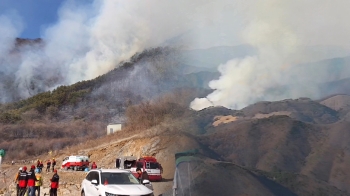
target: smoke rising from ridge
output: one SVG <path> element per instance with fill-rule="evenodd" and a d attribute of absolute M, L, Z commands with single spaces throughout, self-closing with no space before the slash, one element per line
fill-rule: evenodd
<path fill-rule="evenodd" d="M 213 3 L 209 1 L 195 0 L 190 2 L 183 0 L 167 2 L 158 0 L 142 1 L 129 1 L 95 0 L 88 4 L 75 1 L 66 1 L 58 12 L 59 19 L 57 23 L 42 30 L 43 45 L 39 47 L 20 47 L 20 55 L 11 51 L 14 47 L 14 38 L 20 34 L 20 28 L 14 29 L 13 16 L 5 14 L 0 17 L 7 19 L 2 23 L 0 39 L 1 50 L 5 51 L 0 54 L 0 67 L 1 83 L 12 83 L 11 87 L 0 86 L 0 91 L 2 95 L 0 102 L 6 102 L 28 97 L 40 92 L 53 89 L 59 85 L 66 85 L 82 80 L 92 79 L 111 70 L 121 61 L 126 61 L 134 54 L 150 47 L 169 46 L 191 48 L 209 47 L 214 45 L 235 44 L 230 41 L 233 37 L 227 35 L 234 33 L 235 25 L 225 26 L 220 31 L 227 33 L 218 35 L 218 24 L 226 18 L 232 18 L 232 10 L 228 9 L 231 5 L 230 1 L 224 1 Z"/>
<path fill-rule="evenodd" d="M 241 59 L 233 59 L 224 64 L 220 65 L 218 69 L 222 76 L 217 80 L 212 81 L 208 84 L 214 91 L 205 98 L 196 98 L 191 104 L 192 109 L 199 110 L 211 106 L 223 106 L 235 109 L 240 109 L 250 104 L 260 101 L 274 101 L 289 98 L 297 98 L 302 97 L 319 98 L 325 95 L 320 90 L 319 85 L 324 82 L 332 81 L 350 77 L 350 66 L 345 66 L 338 70 L 332 70 L 336 74 L 330 74 L 330 70 L 323 67 L 311 69 L 308 67 L 303 67 L 302 63 L 322 59 L 322 56 L 317 56 L 306 46 L 315 45 L 336 45 L 348 48 L 348 44 L 349 36 L 345 35 L 350 32 L 349 25 L 344 21 L 349 15 L 346 9 L 350 3 L 345 1 L 339 1 L 331 5 L 326 1 L 303 1 L 283 2 L 276 0 L 271 0 L 267 1 L 257 1 L 250 14 L 247 25 L 243 28 L 242 35 L 245 42 L 257 48 L 258 52 L 257 56 L 251 56 Z"/>
<path fill-rule="evenodd" d="M 162 46 L 169 46 L 190 49 L 227 45 L 249 44 L 258 49 L 258 55 L 239 59 L 233 59 L 218 67 L 222 75 L 219 80 L 212 81 L 209 86 L 216 90 L 206 98 L 194 101 L 192 107 L 197 109 L 214 105 L 221 105 L 232 108 L 240 108 L 256 101 L 271 100 L 303 96 L 317 97 L 321 96 L 316 85 L 321 82 L 349 77 L 349 70 L 345 66 L 330 77 L 327 70 L 306 70 L 295 65 L 324 58 L 321 54 L 307 50 L 309 46 L 326 45 L 348 48 L 347 42 L 350 26 L 345 20 L 350 17 L 347 8 L 350 3 L 344 0 L 337 1 L 331 4 L 324 0 L 282 2 L 275 0 L 261 1 L 255 0 L 221 1 L 193 0 L 164 1 L 158 0 L 140 1 L 104 0 L 95 0 L 88 4 L 66 1 L 58 12 L 58 22 L 42 30 L 42 44 L 18 47 L 14 52 L 14 40 L 20 33 L 23 26 L 19 14 L 7 13 L 0 16 L 0 84 L 0 102 L 8 102 L 25 98 L 61 85 L 67 85 L 78 81 L 92 79 L 113 69 L 119 62 L 128 60 L 131 56 L 148 48 Z M 334 52 L 333 56 L 337 56 L 339 52 Z"/>

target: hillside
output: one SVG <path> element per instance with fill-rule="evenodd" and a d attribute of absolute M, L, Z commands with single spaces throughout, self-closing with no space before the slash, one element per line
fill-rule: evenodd
<path fill-rule="evenodd" d="M 347 164 L 349 160 L 348 143 L 350 135 L 347 131 L 349 122 L 337 117 L 338 112 L 307 99 L 288 100 L 286 105 L 285 101 L 269 103 L 265 110 L 266 103 L 254 104 L 240 111 L 231 110 L 221 107 L 214 107 L 196 112 L 168 103 L 175 98 L 171 96 L 154 102 L 144 103 L 130 107 L 126 113 L 131 120 L 127 127 L 119 133 L 90 140 L 81 144 L 54 151 L 50 157 L 45 153 L 32 156 L 34 160 L 39 159 L 45 160 L 54 156 L 58 161 L 70 154 L 81 154 L 90 155 L 92 161 L 96 161 L 101 168 L 114 168 L 115 157 L 132 154 L 136 156 L 152 155 L 158 159 L 164 168 L 163 182 L 153 184 L 157 194 L 171 191 L 175 165 L 174 153 L 190 149 L 198 149 L 202 157 L 202 162 L 195 171 L 196 176 L 193 191 L 200 195 L 212 195 L 213 187 L 221 187 L 229 192 L 221 192 L 222 195 L 232 195 L 232 190 L 239 195 L 256 195 L 260 193 L 267 195 L 278 195 L 282 193 L 288 195 L 349 195 L 350 190 L 347 185 L 350 181 Z M 60 191 L 64 193 L 75 194 L 84 175 L 73 175 L 69 172 L 60 171 L 65 184 Z M 298 116 L 278 115 L 256 116 L 254 111 L 265 113 L 288 111 L 305 113 L 305 107 L 315 108 L 316 113 L 306 113 L 313 120 L 309 122 L 300 120 Z M 7 166 L 6 175 L 12 176 L 17 169 L 17 165 L 12 167 Z M 329 117 L 335 121 L 324 123 L 318 119 L 320 115 Z M 208 179 L 221 179 L 213 182 Z M 247 184 L 254 188 L 246 189 Z M 151 115 L 158 118 L 149 118 Z M 230 179 L 236 182 L 232 184 Z"/>
<path fill-rule="evenodd" d="M 30 98 L 12 103 L 0 104 L 0 147 L 8 151 L 8 158 L 12 160 L 13 156 L 24 158 L 27 156 L 38 155 L 53 150 L 58 150 L 71 145 L 90 139 L 100 137 L 105 134 L 105 128 L 108 123 L 119 122 L 125 122 L 126 118 L 125 113 L 129 106 L 139 104 L 143 101 L 147 101 L 157 98 L 173 96 L 180 96 L 183 98 L 182 107 L 187 106 L 189 101 L 199 95 L 203 95 L 208 91 L 197 87 L 197 82 L 191 79 L 197 80 L 193 74 L 189 79 L 177 71 L 179 65 L 175 58 L 177 53 L 171 49 L 167 49 L 155 48 L 134 56 L 130 61 L 124 62 L 114 70 L 93 80 L 79 82 L 70 86 L 61 86 L 51 91 L 38 94 Z M 35 142 L 36 138 L 47 139 L 45 143 L 39 143 Z M 174 99 L 163 102 L 171 102 L 178 105 Z M 15 143 L 21 143 L 20 147 Z M 24 152 L 20 149 L 28 149 Z M 12 152 L 16 152 L 15 156 Z"/>
<path fill-rule="evenodd" d="M 194 195 L 328 195 L 349 195 L 350 171 L 347 163 L 350 161 L 349 140 L 350 112 L 347 95 L 338 95 L 319 101 L 307 98 L 289 99 L 272 102 L 259 102 L 248 106 L 240 110 L 233 110 L 222 107 L 211 107 L 198 111 L 190 110 L 189 103 L 196 97 L 203 97 L 209 93 L 207 82 L 218 77 L 217 73 L 213 72 L 183 69 L 187 66 L 178 50 L 167 48 L 154 48 L 135 55 L 129 60 L 121 63 L 113 70 L 92 80 L 82 81 L 69 86 L 60 86 L 48 92 L 42 92 L 26 99 L 0 105 L 0 149 L 5 149 L 7 153 L 1 173 L 11 179 L 19 166 L 23 166 L 23 160 L 27 160 L 26 165 L 31 165 L 30 161 L 38 159 L 45 160 L 55 157 L 60 162 L 66 155 L 79 154 L 89 155 L 101 168 L 113 168 L 115 158 L 122 155 L 155 156 L 164 167 L 163 182 L 154 183 L 156 195 L 171 192 L 175 168 L 175 153 L 191 149 L 198 149 L 200 156 L 200 162 L 193 170 L 194 182 L 191 186 Z M 59 170 L 63 180 L 59 195 L 78 195 L 79 186 L 86 173 L 67 172 Z M 114 122 L 123 122 L 123 128 L 121 132 L 106 136 L 106 124 Z M 326 83 L 337 87 L 341 90 L 347 89 L 348 79 Z M 210 51 L 220 55 L 222 48 L 215 48 Z M 210 49 L 201 51 L 192 51 L 194 56 L 198 53 L 207 53 Z M 12 160 L 21 163 L 14 166 L 7 164 Z M 221 59 L 235 53 L 222 53 Z M 8 184 L 2 183 L 0 189 L 8 188 Z M 209 54 L 209 64 L 219 59 L 211 59 Z M 47 180 L 51 174 L 44 174 Z M 224 191 L 218 193 L 217 187 Z"/>
<path fill-rule="evenodd" d="M 278 113 L 274 114 L 274 112 L 279 112 L 283 115 L 286 115 L 296 119 L 304 122 L 317 123 L 333 123 L 339 120 L 337 112 L 319 103 L 307 98 L 302 98 L 295 100 L 285 100 L 273 102 L 259 102 L 251 105 L 242 109 L 243 113 L 247 116 L 257 118 L 265 117 L 269 117 L 269 114 L 274 115 L 279 115 Z"/>
<path fill-rule="evenodd" d="M 281 116 L 272 116 L 260 119 L 242 120 L 234 121 L 211 127 L 211 132 L 202 136 L 200 141 L 222 157 L 221 159 L 227 161 L 249 168 L 256 168 L 260 170 L 271 172 L 279 171 L 297 173 L 306 175 L 310 177 L 324 181 L 342 190 L 350 191 L 347 185 L 350 181 L 348 171 L 345 166 L 349 159 L 349 147 L 348 142 L 350 138 L 348 137 L 349 133 L 347 127 L 350 126 L 349 122 L 341 120 L 331 124 L 318 124 L 303 122 L 288 116 L 283 115 Z"/>
<path fill-rule="evenodd" d="M 240 126 L 233 130 L 238 141 L 227 135 L 227 124 L 217 126 L 217 133 L 197 136 L 176 128 L 177 122 L 169 121 L 139 133 L 132 134 L 126 131 L 92 140 L 85 143 L 58 151 L 54 151 L 51 156 L 41 155 L 34 158 L 45 160 L 52 157 L 56 157 L 59 165 L 64 157 L 70 154 L 81 154 L 90 155 L 92 161 L 96 161 L 99 167 L 106 168 L 113 168 L 115 163 L 115 157 L 132 154 L 136 156 L 152 155 L 157 158 L 164 168 L 163 181 L 153 183 L 156 195 L 163 193 L 167 193 L 171 190 L 175 167 L 174 153 L 190 149 L 199 149 L 199 161 L 191 171 L 193 178 L 192 195 L 211 195 L 215 194 L 226 195 L 332 195 L 350 195 L 350 194 L 335 185 L 320 176 L 301 171 L 305 166 L 299 161 L 312 153 L 301 151 L 306 147 L 302 145 L 310 137 L 297 133 L 293 133 L 282 127 L 294 125 L 299 126 L 297 122 L 287 117 L 280 119 L 265 119 L 271 122 L 259 122 L 255 127 L 263 127 L 260 133 L 253 134 L 254 130 L 244 129 Z M 79 172 L 59 170 L 62 179 L 61 194 L 77 195 L 81 181 L 85 177 L 84 172 Z M 272 152 L 276 157 L 271 159 L 270 148 L 275 148 L 276 144 L 264 141 L 267 147 L 263 147 L 264 140 L 274 141 L 278 142 L 283 140 L 291 144 L 279 143 L 279 149 Z M 20 165 L 7 166 L 6 175 L 12 176 Z M 282 135 L 294 134 L 290 138 L 284 138 L 280 136 L 272 137 L 277 133 L 276 129 L 282 131 Z M 274 120 L 282 126 L 272 129 Z M 50 177 L 50 174 L 44 174 L 46 179 Z M 297 152 L 292 152 L 297 148 L 301 149 Z M 224 139 L 220 136 L 226 133 Z M 257 142 L 256 138 L 260 138 L 260 142 Z M 295 159 L 288 159 L 288 157 L 295 157 Z M 325 173 L 318 170 L 318 174 Z M 254 122 L 263 120 L 254 119 Z M 271 129 L 271 134 L 266 133 Z M 253 151 L 259 149 L 258 153 Z M 325 154 L 324 158 L 330 155 Z M 251 136 L 242 136 L 246 134 Z"/>

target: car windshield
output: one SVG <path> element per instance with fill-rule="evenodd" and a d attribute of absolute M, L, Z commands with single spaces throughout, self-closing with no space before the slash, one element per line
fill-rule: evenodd
<path fill-rule="evenodd" d="M 150 166 L 150 169 L 159 169 L 160 168 L 158 163 L 150 162 L 149 166 L 150 164 L 149 168 Z"/>
<path fill-rule="evenodd" d="M 130 173 L 119 173 L 105 172 L 101 174 L 101 184 L 107 185 L 116 184 L 139 184 L 139 181 Z"/>

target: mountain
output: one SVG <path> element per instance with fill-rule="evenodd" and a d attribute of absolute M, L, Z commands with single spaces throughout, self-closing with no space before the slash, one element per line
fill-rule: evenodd
<path fill-rule="evenodd" d="M 27 99 L 0 105 L 0 149 L 5 149 L 7 153 L 5 160 L 6 175 L 12 176 L 23 163 L 13 166 L 8 163 L 12 160 L 19 162 L 23 160 L 45 160 L 54 157 L 61 162 L 65 156 L 72 154 L 86 154 L 102 168 L 113 168 L 117 156 L 132 154 L 139 157 L 147 155 L 155 156 L 164 167 L 164 182 L 154 183 L 157 194 L 170 192 L 175 169 L 175 153 L 191 149 L 197 149 L 200 156 L 200 164 L 193 170 L 194 178 L 193 189 L 199 195 L 211 195 L 216 194 L 227 195 L 349 195 L 350 172 L 348 164 L 350 157 L 349 145 L 350 135 L 348 128 L 350 124 L 348 101 L 348 96 L 338 95 L 320 100 L 312 100 L 308 98 L 290 99 L 273 102 L 259 102 L 248 106 L 239 111 L 221 107 L 212 107 L 199 111 L 192 110 L 187 106 L 196 97 L 201 97 L 211 92 L 204 83 L 219 76 L 206 71 L 186 73 L 183 69 L 184 63 L 180 60 L 178 51 L 167 48 L 153 48 L 145 51 L 122 63 L 113 70 L 92 80 L 84 81 L 68 86 L 60 86 L 52 91 L 40 93 Z M 60 171 L 62 180 L 61 195 L 68 192 L 74 195 L 79 194 L 79 185 L 85 174 Z M 106 136 L 106 124 L 117 121 L 124 122 L 122 131 Z M 218 186 L 221 192 L 214 192 Z M 0 184 L 0 189 L 6 185 Z"/>
<path fill-rule="evenodd" d="M 325 123 L 333 123 L 339 120 L 337 112 L 317 102 L 307 98 L 302 98 L 294 100 L 290 99 L 280 101 L 272 102 L 259 102 L 246 107 L 242 109 L 243 113 L 247 116 L 255 118 L 265 118 L 271 116 L 286 115 L 291 117 L 300 121 L 308 122 Z"/>
<path fill-rule="evenodd" d="M 270 115 L 260 118 L 252 118 L 248 119 L 243 117 L 237 120 L 210 127 L 210 132 L 201 136 L 201 142 L 216 153 L 221 155 L 221 159 L 239 165 L 250 168 L 254 168 L 269 172 L 281 171 L 302 174 L 326 182 L 342 190 L 350 191 L 347 185 L 350 182 L 349 173 L 345 165 L 349 157 L 349 133 L 346 127 L 350 126 L 349 122 L 342 118 L 337 120 L 335 111 L 330 109 L 320 110 L 309 108 L 304 104 L 305 111 L 315 111 L 316 116 L 309 116 L 310 119 L 317 119 L 319 115 L 330 117 L 331 121 L 323 120 L 303 121 L 298 115 L 294 116 L 290 115 Z M 256 113 L 251 111 L 259 111 L 263 108 L 266 112 L 266 106 L 261 108 L 261 104 L 254 104 L 244 109 L 249 116 Z M 299 104 L 300 100 L 290 101 L 290 105 Z M 309 102 L 308 106 L 314 107 L 315 105 L 320 108 L 317 104 Z M 281 107 L 281 111 L 288 111 L 285 107 Z M 269 111 L 279 111 L 271 107 Z M 276 102 L 276 107 L 282 103 Z"/>

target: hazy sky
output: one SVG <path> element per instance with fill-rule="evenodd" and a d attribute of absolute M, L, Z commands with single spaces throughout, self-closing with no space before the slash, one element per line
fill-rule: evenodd
<path fill-rule="evenodd" d="M 32 38 L 32 39 L 36 38 L 41 37 L 41 31 L 47 27 L 53 24 L 57 21 L 58 17 L 57 12 L 59 8 L 63 1 L 61 0 L 0 0 L 0 15 L 2 15 L 11 12 L 16 12 L 20 17 L 23 24 L 23 30 L 19 37 L 26 38 Z"/>

